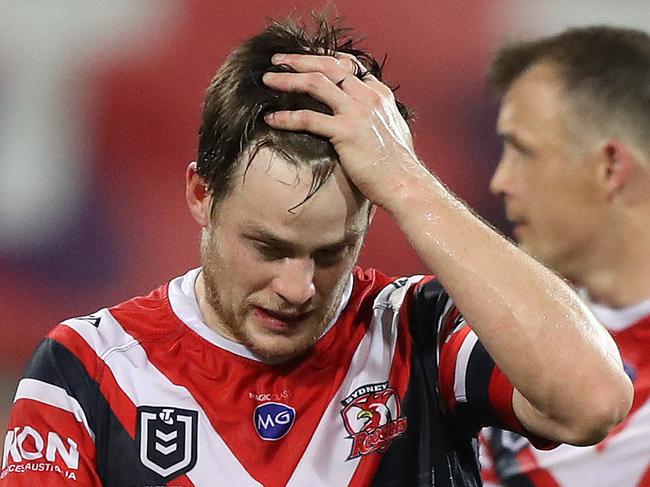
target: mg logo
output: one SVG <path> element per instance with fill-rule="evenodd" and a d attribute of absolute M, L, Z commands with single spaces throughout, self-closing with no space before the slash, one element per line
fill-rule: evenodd
<path fill-rule="evenodd" d="M 43 458 L 49 462 L 55 462 L 57 457 L 60 457 L 69 469 L 78 469 L 79 459 L 79 455 L 77 443 L 70 438 L 66 438 L 65 442 L 56 432 L 49 431 L 46 435 L 42 435 L 35 429 L 30 426 L 17 427 L 7 432 L 5 439 L 3 452 L 2 465 L 3 470 L 7 465 L 11 456 L 12 463 L 19 463 L 25 460 L 30 461 L 38 460 Z"/>
<path fill-rule="evenodd" d="M 139 406 L 138 411 L 137 439 L 142 464 L 162 477 L 164 482 L 189 471 L 195 466 L 197 459 L 197 451 L 198 411 L 167 407 Z"/>
<path fill-rule="evenodd" d="M 295 409 L 282 403 L 272 402 L 267 402 L 256 407 L 253 418 L 255 428 L 258 434 L 263 440 L 274 441 L 281 439 L 289 432 L 293 425 L 296 415 Z"/>

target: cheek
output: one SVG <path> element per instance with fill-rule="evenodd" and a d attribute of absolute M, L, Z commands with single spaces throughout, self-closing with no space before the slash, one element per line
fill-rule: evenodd
<path fill-rule="evenodd" d="M 204 259 L 210 268 L 215 279 L 223 289 L 221 294 L 232 296 L 239 295 L 251 286 L 251 282 L 255 281 L 263 266 L 254 257 L 252 251 L 241 244 L 236 238 L 229 236 L 227 232 L 220 234 L 214 234 L 203 242 L 204 246 L 202 250 Z"/>
<path fill-rule="evenodd" d="M 322 270 L 317 270 L 314 276 L 314 285 L 316 290 L 316 294 L 322 296 L 326 296 L 330 294 L 332 290 L 336 288 L 340 278 L 340 274 L 336 272 L 329 269 L 324 269 Z"/>
<path fill-rule="evenodd" d="M 538 216 L 547 216 L 555 211 L 555 208 L 560 207 L 564 204 L 561 202 L 567 198 L 567 189 L 557 184 L 557 182 L 547 177 L 543 174 L 537 174 L 530 172 L 526 178 L 521 178 L 520 193 L 525 203 L 530 210 L 538 213 Z"/>
<path fill-rule="evenodd" d="M 317 294 L 324 296 L 329 296 L 341 289 L 347 284 L 350 275 L 356 263 L 356 256 L 353 258 L 347 258 L 339 264 L 328 268 L 318 270 L 314 278 L 314 282 Z"/>
<path fill-rule="evenodd" d="M 239 252 L 234 252 L 230 264 L 230 275 L 231 284 L 235 292 L 241 295 L 249 295 L 262 290 L 268 287 L 270 282 L 272 273 L 271 264 L 258 258 L 250 252 L 244 250 Z"/>

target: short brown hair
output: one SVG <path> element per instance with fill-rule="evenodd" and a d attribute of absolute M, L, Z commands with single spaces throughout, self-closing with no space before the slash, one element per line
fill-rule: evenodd
<path fill-rule="evenodd" d="M 592 118 L 593 123 L 601 126 L 608 123 L 608 130 L 624 131 L 650 154 L 648 142 L 650 138 L 650 40 L 648 33 L 639 30 L 602 25 L 572 28 L 558 34 L 536 40 L 516 43 L 503 47 L 497 54 L 488 73 L 488 87 L 500 97 L 509 89 L 513 82 L 533 66 L 548 63 L 555 67 L 564 85 L 565 92 L 571 100 L 584 99 L 582 114 Z"/>
<path fill-rule="evenodd" d="M 351 29 L 341 26 L 338 19 L 331 23 L 322 14 L 311 13 L 311 25 L 300 24 L 292 20 L 273 21 L 258 35 L 249 39 L 232 52 L 213 78 L 206 92 L 199 135 L 197 171 L 205 180 L 216 204 L 228 193 L 237 162 L 247 149 L 251 149 L 248 165 L 260 147 L 269 147 L 293 163 L 308 162 L 314 175 L 307 199 L 312 196 L 333 172 L 338 159 L 336 151 L 328 140 L 313 134 L 274 130 L 264 122 L 264 115 L 272 111 L 306 109 L 331 114 L 330 108 L 305 94 L 272 90 L 263 84 L 262 77 L 266 71 L 291 71 L 290 67 L 272 65 L 271 58 L 274 53 L 295 53 L 332 55 L 338 52 L 353 54 L 369 73 L 382 80 L 382 65 L 376 59 L 358 47 L 358 43 L 349 36 Z M 398 102 L 401 114 L 408 118 L 408 110 Z M 357 73 L 360 78 L 365 73 Z"/>

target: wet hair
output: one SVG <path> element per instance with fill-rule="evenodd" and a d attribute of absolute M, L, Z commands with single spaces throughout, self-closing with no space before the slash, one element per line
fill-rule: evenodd
<path fill-rule="evenodd" d="M 231 53 L 217 72 L 206 91 L 199 134 L 197 172 L 205 181 L 213 197 L 213 209 L 229 193 L 238 162 L 247 157 L 246 170 L 260 148 L 268 147 L 295 165 L 307 163 L 314 175 L 305 202 L 331 177 L 338 162 L 338 156 L 333 146 L 327 139 L 310 133 L 283 131 L 271 128 L 264 122 L 264 115 L 273 111 L 307 109 L 331 115 L 330 108 L 306 94 L 276 91 L 264 85 L 261 78 L 265 72 L 291 72 L 290 66 L 271 64 L 271 56 L 276 53 L 295 53 L 332 56 L 336 53 L 348 53 L 356 57 L 363 69 L 354 74 L 361 79 L 369 73 L 381 81 L 383 64 L 359 47 L 358 41 L 350 37 L 351 29 L 342 26 L 339 19 L 330 23 L 323 14 L 311 13 L 308 25 L 291 20 L 273 21 L 259 34 L 249 39 Z M 396 102 L 404 119 L 409 119 L 410 112 L 402 103 Z"/>
<path fill-rule="evenodd" d="M 535 40 L 515 43 L 500 48 L 488 72 L 488 86 L 495 95 L 502 96 L 519 77 L 534 66 L 547 63 L 556 68 L 568 101 L 574 103 L 573 108 L 581 118 L 595 127 L 606 130 L 608 136 L 624 134 L 630 137 L 650 155 L 650 34 L 635 29 L 600 25 L 567 29 L 559 34 Z"/>

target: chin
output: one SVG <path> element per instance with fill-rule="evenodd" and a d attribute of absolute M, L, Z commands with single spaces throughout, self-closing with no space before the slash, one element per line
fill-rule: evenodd
<path fill-rule="evenodd" d="M 315 341 L 302 336 L 298 337 L 275 336 L 253 337 L 248 336 L 244 344 L 254 356 L 266 363 L 273 364 L 284 362 L 301 355 L 306 352 L 314 345 Z"/>

